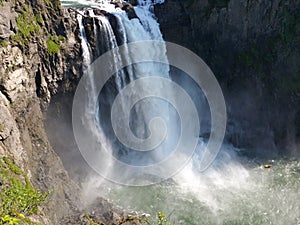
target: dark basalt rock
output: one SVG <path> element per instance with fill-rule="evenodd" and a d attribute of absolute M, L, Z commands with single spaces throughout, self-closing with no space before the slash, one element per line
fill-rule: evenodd
<path fill-rule="evenodd" d="M 110 3 L 117 5 L 115 6 L 118 7 L 125 11 L 126 11 L 127 14 L 129 19 L 138 18 L 134 10 L 134 8 L 132 4 L 127 2 L 123 2 L 116 0 L 118 1 L 114 1 Z M 133 2 L 135 6 L 136 4 L 137 6 L 137 2 Z"/>
<path fill-rule="evenodd" d="M 241 0 L 220 1 L 200 0 L 166 0 L 164 4 L 155 4 L 155 13 L 158 19 L 165 40 L 185 46 L 197 53 L 210 67 L 219 81 L 225 94 L 228 111 L 228 126 L 226 140 L 241 148 L 260 148 L 269 151 L 270 155 L 277 152 L 297 152 L 300 156 L 299 147 L 300 142 L 294 127 L 296 123 L 295 116 L 300 109 L 300 89 L 299 66 L 295 66 L 300 57 L 300 49 L 299 45 L 300 35 L 299 30 L 300 2 L 296 0 L 253 1 Z"/>

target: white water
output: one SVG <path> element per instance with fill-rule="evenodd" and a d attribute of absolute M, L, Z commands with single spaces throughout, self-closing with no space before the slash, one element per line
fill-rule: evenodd
<path fill-rule="evenodd" d="M 210 169 L 204 173 L 198 173 L 197 168 L 197 155 L 194 156 L 193 160 L 187 167 L 174 177 L 171 184 L 164 184 L 141 188 L 124 188 L 104 181 L 95 176 L 85 184 L 86 197 L 93 198 L 98 195 L 104 196 L 119 205 L 131 209 L 145 211 L 154 214 L 159 211 L 163 211 L 168 214 L 174 211 L 174 215 L 169 217 L 176 224 L 285 224 L 300 224 L 299 192 L 300 184 L 300 179 L 295 171 L 300 168 L 299 163 L 295 162 L 294 169 L 290 169 L 285 166 L 280 165 L 269 171 L 256 165 L 252 165 L 246 160 L 237 156 L 238 150 L 229 145 L 224 145 L 220 154 Z M 136 19 L 129 20 L 126 14 L 121 11 L 111 11 L 117 18 L 122 31 L 124 42 L 130 42 L 144 40 L 162 40 L 162 36 L 159 30 L 159 26 L 148 8 L 151 8 L 148 3 L 141 7 L 137 7 L 136 12 L 140 20 Z M 169 77 L 167 66 L 154 64 L 136 65 L 130 71 L 130 81 L 143 76 L 149 76 L 159 74 L 164 77 Z M 107 42 L 111 44 L 110 48 L 117 47 L 116 38 L 107 18 L 100 17 L 102 33 L 96 35 L 103 35 Z M 83 55 L 87 64 L 91 61 L 91 54 L 85 36 L 81 18 L 78 18 L 82 39 Z M 149 46 L 139 50 L 140 54 L 155 54 L 162 51 L 154 46 Z M 121 90 L 125 82 L 122 71 L 116 79 L 117 89 Z M 281 175 L 295 179 L 295 184 L 288 181 L 273 182 Z M 156 112 L 144 114 L 142 118 L 136 120 L 139 124 L 141 120 L 148 121 Z M 168 117 L 169 109 L 165 105 L 160 105 L 164 114 Z M 148 108 L 141 107 L 135 110 L 139 112 L 147 112 Z M 114 60 L 121 60 L 121 56 L 116 55 Z M 151 88 L 145 84 L 144 88 Z M 144 132 L 138 129 L 138 133 Z M 281 171 L 287 171 L 286 175 Z M 122 60 L 131 60 L 127 58 Z"/>
<path fill-rule="evenodd" d="M 232 154 L 227 153 L 230 149 L 224 147 L 220 162 L 210 169 L 207 173 L 203 174 L 197 171 L 198 163 L 198 155 L 196 154 L 186 168 L 173 178 L 176 183 L 180 184 L 182 192 L 188 192 L 201 193 L 198 197 L 201 202 L 205 202 L 212 210 L 218 210 L 220 206 L 218 202 L 214 198 L 215 195 L 210 191 L 214 188 L 216 189 L 223 188 L 232 188 L 235 186 L 241 186 L 241 182 L 244 182 L 248 175 L 247 171 L 238 163 L 232 160 Z M 159 26 L 153 14 L 150 10 L 152 5 L 151 1 L 140 1 L 140 6 L 134 8 L 138 18 L 129 19 L 124 11 L 110 9 L 110 11 L 117 19 L 119 27 L 119 32 L 122 37 L 124 43 L 149 40 L 155 40 L 164 41 Z M 143 104 L 138 105 L 135 109 L 135 117 L 132 122 L 133 132 L 141 137 L 147 136 L 147 123 L 155 116 L 160 115 L 167 123 L 168 130 L 176 130 L 179 128 L 174 113 L 171 112 L 168 104 L 159 100 L 158 101 L 145 99 Z M 95 18 L 99 24 L 100 30 L 98 31 L 94 20 L 94 33 L 98 40 L 97 42 L 96 51 L 102 50 L 104 52 L 114 48 L 118 48 L 115 34 L 108 20 L 105 16 L 98 16 L 94 15 L 93 11 L 89 9 L 89 15 Z M 150 62 L 148 63 L 134 64 L 129 70 L 129 83 L 139 78 L 159 75 L 160 77 L 169 78 L 169 65 Z M 122 159 L 128 163 L 137 163 L 154 162 L 162 160 L 168 154 L 168 150 L 176 140 L 169 137 L 168 142 L 164 145 L 158 147 L 154 152 L 154 154 L 146 155 L 146 158 L 134 152 L 125 154 Z M 166 52 L 167 48 L 150 44 L 137 49 L 138 55 L 151 55 L 154 59 L 163 53 L 167 63 Z M 82 16 L 77 16 L 82 37 L 82 43 L 84 62 L 91 62 L 92 57 L 85 34 L 83 25 Z M 124 71 L 119 71 L 115 79 L 117 89 L 121 92 L 126 82 Z M 122 60 L 130 62 L 130 54 L 124 55 L 114 54 L 112 67 Z M 146 81 L 143 85 L 136 87 L 134 95 L 137 93 L 143 93 L 152 88 Z M 126 98 L 131 98 L 131 95 L 120 96 L 124 101 L 121 107 L 122 113 L 131 110 L 127 107 Z M 98 178 L 90 181 L 93 185 L 89 185 L 92 189 L 99 186 Z M 102 138 L 101 142 L 110 142 L 110 146 L 117 147 L 108 138 Z M 199 138 L 198 152 L 204 147 L 204 142 Z M 97 116 L 97 113 L 93 112 L 87 107 L 87 114 Z M 95 100 L 95 93 L 93 93 L 91 101 Z M 159 90 L 166 91 L 162 85 Z M 233 182 L 232 177 L 238 180 Z M 91 84 L 94 78 L 91 76 Z M 110 8 L 105 5 L 105 9 Z M 156 127 L 157 131 L 161 127 Z M 235 174 L 237 169 L 239 174 Z M 102 107 L 100 102 L 99 108 Z"/>
<path fill-rule="evenodd" d="M 140 41 L 154 40 L 163 41 L 162 35 L 160 31 L 159 26 L 152 13 L 147 9 L 150 7 L 144 4 L 143 6 L 134 8 L 139 18 L 129 19 L 124 11 L 116 10 L 111 12 L 117 20 L 118 24 L 118 31 L 124 43 Z M 136 104 L 134 108 L 133 118 L 130 123 L 133 134 L 141 138 L 149 137 L 148 124 L 151 119 L 157 116 L 163 118 L 167 130 L 176 132 L 177 128 L 176 122 L 177 118 L 170 111 L 168 103 L 158 99 L 150 99 L 144 98 L 141 104 Z M 103 16 L 95 16 L 93 12 L 89 9 L 89 15 L 95 18 L 94 22 L 99 23 L 99 31 L 94 23 L 94 33 L 96 37 L 96 49 L 93 50 L 98 53 L 107 51 L 114 48 L 118 48 L 116 38 L 113 30 L 107 18 Z M 120 158 L 125 162 L 135 165 L 160 161 L 166 157 L 170 152 L 170 147 L 175 144 L 177 137 L 168 136 L 162 145 L 158 147 L 151 153 L 144 155 L 139 152 L 133 151 L 128 151 Z M 132 66 L 127 67 L 129 83 L 137 79 L 145 77 L 157 76 L 169 79 L 169 66 L 165 64 L 160 64 L 152 62 L 132 64 Z M 125 93 L 121 92 L 126 83 L 126 76 L 125 71 L 121 70 L 115 77 L 115 81 L 122 103 L 119 110 L 120 116 L 131 110 L 126 100 L 138 95 L 142 96 L 146 93 L 150 92 L 153 86 L 149 85 L 147 81 L 140 80 L 140 85 L 136 85 L 133 92 Z M 145 55 L 155 58 L 163 58 L 167 61 L 165 46 L 148 43 L 134 50 L 142 57 Z M 112 66 L 117 65 L 120 61 L 131 62 L 130 53 L 120 55 L 116 50 L 114 53 Z M 86 62 L 92 60 L 91 52 L 87 48 L 86 38 L 83 38 L 83 55 Z M 155 88 L 160 89 L 156 94 L 160 97 L 166 89 L 161 83 L 157 83 Z M 79 17 L 80 28 L 83 28 L 83 22 L 81 17 Z M 116 142 L 116 138 L 107 137 L 112 143 Z M 157 131 L 162 130 L 160 125 L 153 129 Z M 105 99 L 106 102 L 114 100 Z M 100 102 L 99 108 L 103 107 Z M 119 122 L 126 122 L 124 119 Z M 95 97 L 91 98 L 94 102 Z M 101 142 L 107 142 L 107 139 Z M 118 148 L 116 145 L 114 149 Z M 83 31 L 80 32 L 84 35 Z M 150 143 L 150 146 L 154 145 Z"/>

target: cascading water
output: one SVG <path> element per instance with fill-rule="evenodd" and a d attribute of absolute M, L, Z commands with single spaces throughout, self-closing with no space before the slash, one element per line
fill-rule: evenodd
<path fill-rule="evenodd" d="M 156 214 L 159 210 L 171 215 L 170 220 L 177 224 L 300 224 L 299 194 L 300 182 L 297 172 L 300 167 L 299 162 L 292 162 L 289 167 L 280 163 L 274 165 L 274 170 L 267 171 L 257 165 L 255 161 L 239 157 L 240 149 L 235 149 L 229 144 L 223 146 L 221 151 L 213 165 L 204 173 L 198 172 L 198 154 L 194 155 L 193 160 L 179 173 L 169 181 L 148 187 L 124 187 L 112 184 L 94 176 L 89 179 L 84 185 L 86 194 L 91 198 L 100 195 L 123 207 Z M 135 12 L 138 18 L 129 19 L 125 12 L 108 3 L 102 4 L 80 1 L 78 3 L 103 9 L 109 13 L 101 12 L 101 15 L 89 9 L 89 15 L 92 19 L 92 26 L 88 27 L 84 24 L 84 19 L 79 13 L 78 20 L 82 42 L 82 50 L 85 64 L 84 69 L 85 75 L 91 74 L 89 64 L 102 54 L 125 43 L 147 40 L 163 40 L 158 24 L 152 12 L 152 1 L 139 1 L 139 6 L 135 7 Z M 157 76 L 169 78 L 170 67 L 163 64 L 150 62 L 130 65 L 119 71 L 110 79 L 100 95 L 95 91 L 94 82 L 94 77 L 90 76 L 88 87 L 89 91 L 86 112 L 90 113 L 91 123 L 99 124 L 97 132 L 103 134 L 99 142 L 107 146 L 117 158 L 123 162 L 138 166 L 157 162 L 166 157 L 168 148 L 174 141 L 173 139 L 157 150 L 157 154 L 151 152 L 147 154 L 131 150 L 121 145 L 116 137 L 112 137 L 113 127 L 107 124 L 111 117 L 110 112 L 114 99 L 123 89 L 126 85 L 139 78 Z M 166 121 L 168 130 L 180 129 L 177 124 L 178 117 L 170 105 L 160 99 L 142 102 L 129 110 L 125 100 L 131 96 L 120 96 L 124 98 L 124 104 L 120 104 L 124 112 L 131 110 L 130 128 L 134 134 L 140 138 L 144 138 L 149 135 L 147 125 L 150 119 L 159 115 Z M 150 45 L 136 50 L 141 54 L 151 55 L 155 56 L 167 50 L 154 45 Z M 130 49 L 124 49 L 129 54 L 120 54 L 114 50 L 111 65 L 112 67 L 119 62 L 131 62 Z M 89 101 L 98 101 L 97 112 L 89 107 Z M 93 49 L 91 46 L 88 33 L 93 33 L 95 41 Z M 141 93 L 152 87 L 144 83 L 143 88 L 136 91 Z M 199 140 L 198 150 L 205 146 L 205 141 Z M 200 96 L 202 92 L 197 92 L 198 102 L 204 102 Z M 293 177 L 292 181 L 285 180 L 284 176 Z M 193 89 L 187 81 L 187 89 Z M 85 14 L 87 10 L 82 10 L 80 14 Z M 182 86 L 186 81 L 180 80 Z M 109 174 L 110 168 L 106 168 Z M 160 89 L 164 91 L 163 85 Z M 202 106 L 206 104 L 198 103 Z"/>
<path fill-rule="evenodd" d="M 159 29 L 159 25 L 154 18 L 152 13 L 147 9 L 150 7 L 143 3 L 143 7 L 134 9 L 138 17 L 130 20 L 124 11 L 112 11 L 108 16 L 94 14 L 93 10 L 88 11 L 89 16 L 93 18 L 93 32 L 96 40 L 94 52 L 89 51 L 83 23 L 82 15 L 78 16 L 82 38 L 84 62 L 90 62 L 91 58 L 95 59 L 106 51 L 116 48 L 121 44 L 138 41 L 153 40 L 163 41 L 162 35 Z M 178 136 L 174 138 L 166 138 L 166 141 L 152 152 L 148 153 L 131 150 L 121 145 L 115 137 L 111 137 L 114 129 L 109 125 L 106 125 L 106 121 L 110 119 L 110 115 L 105 115 L 106 112 L 111 110 L 112 104 L 116 95 L 119 94 L 121 98 L 132 98 L 128 94 L 123 96 L 122 89 L 126 84 L 140 78 L 146 77 L 157 76 L 169 79 L 169 66 L 165 64 L 149 62 L 130 65 L 116 73 L 114 77 L 114 85 L 111 80 L 108 87 L 104 88 L 104 93 L 99 99 L 99 114 L 95 116 L 100 118 L 99 124 L 101 124 L 101 132 L 104 132 L 110 141 L 115 155 L 125 162 L 135 165 L 143 165 L 155 162 L 161 160 L 169 153 L 168 149 L 174 145 L 174 141 Z M 126 99 L 121 100 L 121 114 L 131 110 L 130 128 L 134 134 L 139 138 L 145 138 L 149 135 L 148 124 L 150 120 L 156 116 L 161 116 L 164 120 L 168 130 L 176 130 L 177 119 L 175 114 L 167 103 L 160 99 L 143 99 L 142 104 L 136 104 L 133 110 L 127 107 Z M 150 55 L 154 57 L 163 56 L 167 62 L 165 46 L 159 46 L 150 43 L 142 46 L 136 50 L 141 57 L 144 55 Z M 125 54 L 120 55 L 118 51 L 115 51 L 112 60 L 111 66 L 117 65 L 121 61 L 130 62 L 130 53 L 126 54 L 128 50 L 125 47 Z M 143 85 L 135 86 L 135 93 L 141 93 L 142 95 L 153 88 L 147 81 L 141 81 Z M 157 82 L 157 88 L 161 88 L 159 92 L 164 91 L 163 85 Z M 109 20 L 115 20 L 116 24 L 113 30 Z M 94 75 L 89 75 L 91 78 L 90 82 L 93 83 Z M 94 101 L 96 96 L 92 96 L 89 100 Z M 161 127 L 156 127 L 157 131 Z M 81 14 L 85 13 L 82 10 Z M 119 37 L 117 40 L 116 35 Z"/>

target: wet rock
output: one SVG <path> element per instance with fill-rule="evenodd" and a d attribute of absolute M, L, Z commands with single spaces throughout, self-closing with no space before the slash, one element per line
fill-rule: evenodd
<path fill-rule="evenodd" d="M 115 6 L 120 8 L 125 11 L 126 11 L 127 14 L 129 19 L 131 19 L 138 18 L 134 10 L 134 9 L 133 5 L 129 2 L 130 3 L 126 2 L 122 2 L 118 0 L 114 1 L 111 3 L 117 5 Z M 133 1 L 134 5 L 138 3 Z"/>

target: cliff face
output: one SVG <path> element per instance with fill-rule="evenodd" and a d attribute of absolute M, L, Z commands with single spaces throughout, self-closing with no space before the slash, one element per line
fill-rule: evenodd
<path fill-rule="evenodd" d="M 299 155 L 300 123 L 300 103 L 300 53 L 299 48 L 300 38 L 300 2 L 295 0 L 284 1 L 280 0 L 271 1 L 263 0 L 250 1 L 244 0 L 167 0 L 164 4 L 154 7 L 163 33 L 166 40 L 186 46 L 195 52 L 210 66 L 220 83 L 224 92 L 227 103 L 228 119 L 227 140 L 238 147 L 255 148 L 259 150 L 269 149 L 269 153 L 284 153 L 288 152 L 294 155 Z"/>
<path fill-rule="evenodd" d="M 254 0 L 167 0 L 164 4 L 155 6 L 155 11 L 160 23 L 165 39 L 185 46 L 196 52 L 210 66 L 221 83 L 227 102 L 229 118 L 228 125 L 227 140 L 238 147 L 269 149 L 272 153 L 285 148 L 292 154 L 299 155 L 300 123 L 300 54 L 299 48 L 300 40 L 299 28 L 300 2 L 295 0 Z M 27 173 L 35 186 L 43 191 L 52 190 L 48 204 L 42 211 L 42 217 L 38 220 L 44 224 L 59 224 L 65 215 L 73 215 L 79 203 L 77 186 L 70 180 L 60 160 L 50 145 L 44 127 L 42 110 L 46 109 L 53 95 L 67 91 L 73 91 L 80 76 L 82 62 L 78 28 L 75 15 L 60 8 L 59 1 L 53 0 L 0 0 L 0 156 L 8 156 Z M 107 208 L 108 220 L 112 220 L 113 216 L 108 203 L 103 203 L 102 208 Z"/>
<path fill-rule="evenodd" d="M 53 94 L 67 90 L 71 90 L 80 76 L 81 64 L 80 44 L 76 20 L 72 14 L 61 9 L 58 1 L 0 1 L 0 8 L 0 128 L 0 156 L 6 156 L 10 158 L 28 174 L 35 187 L 43 191 L 52 190 L 48 203 L 42 210 L 42 217 L 38 219 L 44 224 L 58 224 L 63 217 L 73 213 L 78 201 L 77 196 L 78 189 L 68 177 L 59 158 L 54 152 L 48 141 L 44 127 L 42 109 L 45 109 Z"/>

